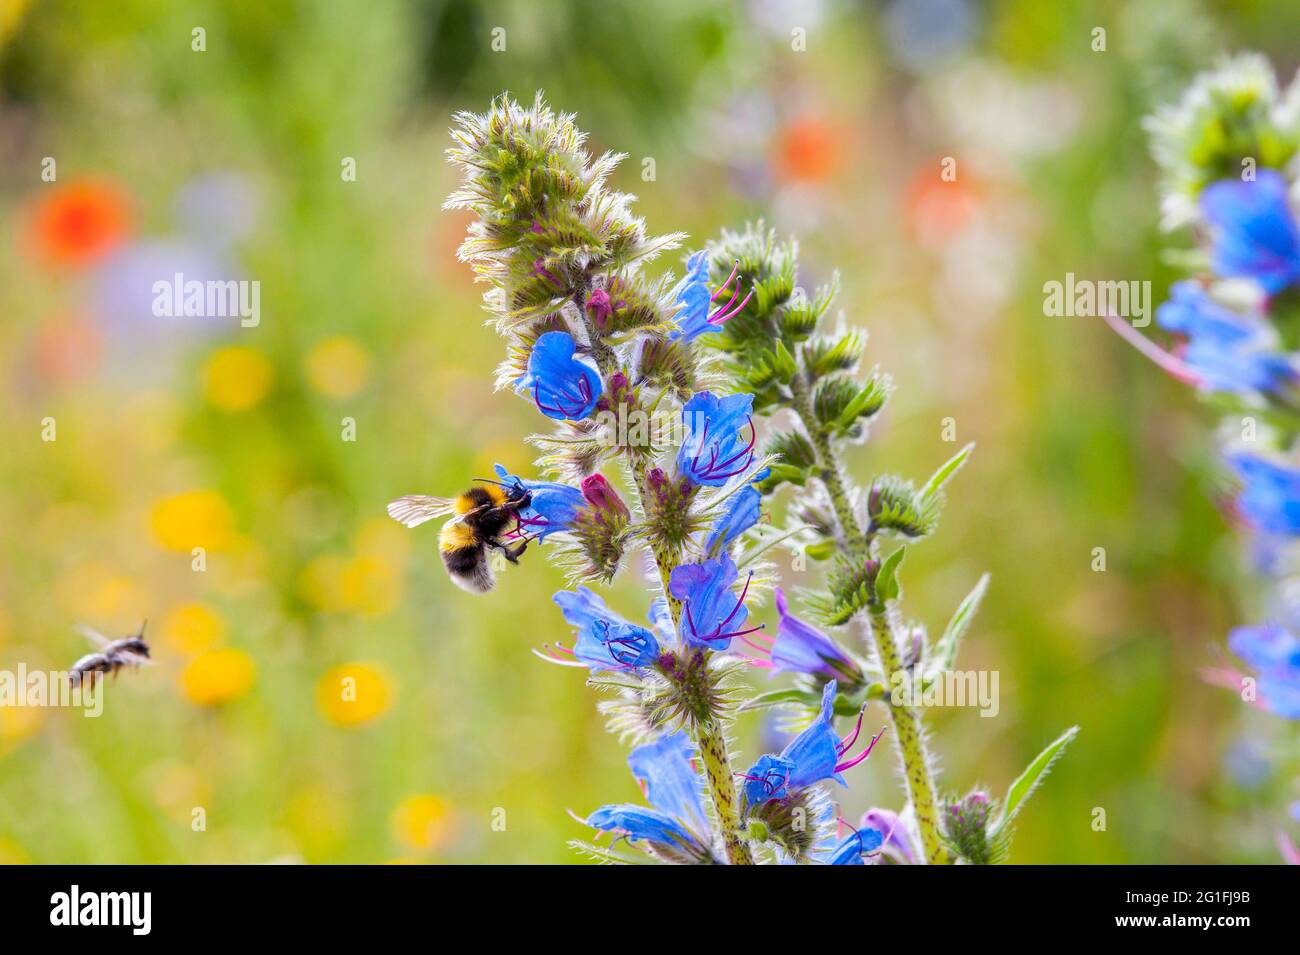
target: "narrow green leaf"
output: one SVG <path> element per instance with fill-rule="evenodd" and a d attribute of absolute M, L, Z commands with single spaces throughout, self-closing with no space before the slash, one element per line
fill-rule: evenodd
<path fill-rule="evenodd" d="M 937 495 L 967 460 L 975 447 L 974 443 L 969 443 L 936 471 L 921 490 L 920 494 L 921 500 L 927 500 Z"/>
<path fill-rule="evenodd" d="M 898 578 L 898 569 L 902 562 L 905 555 L 906 546 L 901 546 L 886 558 L 879 571 L 876 580 L 875 589 L 878 602 L 883 603 L 897 599 L 902 593 L 901 583 Z"/>
<path fill-rule="evenodd" d="M 819 699 L 816 695 L 804 690 L 789 688 L 763 693 L 745 702 L 739 707 L 739 711 L 747 711 L 777 706 L 792 703 L 806 703 L 810 705 L 817 703 Z"/>
<path fill-rule="evenodd" d="M 935 648 L 932 670 L 940 671 L 951 669 L 955 663 L 960 642 L 971 623 L 987 590 L 991 575 L 984 573 L 970 593 L 965 597 L 952 616 Z"/>
<path fill-rule="evenodd" d="M 1013 819 L 1067 745 L 1077 736 L 1079 728 L 1074 725 L 1049 745 L 1033 760 L 1022 774 L 1010 785 L 1002 806 L 1000 816 L 990 832 L 991 838 L 999 835 Z"/>

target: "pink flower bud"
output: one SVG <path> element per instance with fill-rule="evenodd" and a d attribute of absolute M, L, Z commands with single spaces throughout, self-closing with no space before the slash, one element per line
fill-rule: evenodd
<path fill-rule="evenodd" d="M 604 476 L 600 474 L 594 474 L 583 479 L 581 486 L 582 493 L 585 499 L 592 508 L 598 512 L 609 514 L 616 514 L 622 517 L 628 516 L 630 511 Z"/>

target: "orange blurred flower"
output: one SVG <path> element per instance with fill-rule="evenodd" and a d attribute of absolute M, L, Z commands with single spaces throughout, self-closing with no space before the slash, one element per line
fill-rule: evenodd
<path fill-rule="evenodd" d="M 782 179 L 789 181 L 819 182 L 828 178 L 839 167 L 842 157 L 841 138 L 837 129 L 824 119 L 814 116 L 801 116 L 793 119 L 780 130 L 776 144 L 778 172 Z"/>
<path fill-rule="evenodd" d="M 122 243 L 130 224 L 129 204 L 125 193 L 112 183 L 96 180 L 79 180 L 51 188 L 31 204 L 27 239 L 35 257 L 46 265 L 84 267 L 99 261 Z"/>

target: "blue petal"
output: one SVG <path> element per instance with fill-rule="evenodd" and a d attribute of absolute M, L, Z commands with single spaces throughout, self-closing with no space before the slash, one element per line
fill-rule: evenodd
<path fill-rule="evenodd" d="M 792 760 L 773 754 L 765 754 L 758 759 L 745 774 L 744 791 L 749 806 L 757 806 L 770 800 L 784 798 L 788 793 L 789 780 L 794 767 Z"/>
<path fill-rule="evenodd" d="M 1170 300 L 1157 309 L 1157 322 L 1167 330 L 1187 337 L 1188 344 L 1182 358 L 1200 377 L 1202 386 L 1215 390 L 1232 392 L 1275 391 L 1295 380 L 1296 373 L 1285 356 L 1276 351 L 1267 326 L 1261 321 L 1238 313 L 1215 302 L 1195 282 L 1179 282 L 1172 287 Z"/>
<path fill-rule="evenodd" d="M 1229 637 L 1229 647 L 1233 653 L 1255 669 L 1266 670 L 1278 667 L 1293 668 L 1300 674 L 1300 639 L 1279 625 L 1270 623 L 1259 627 L 1239 627 L 1233 630 Z"/>
<path fill-rule="evenodd" d="M 1201 208 L 1206 218 L 1217 230 L 1211 256 L 1213 268 L 1222 276 L 1254 279 L 1271 296 L 1300 278 L 1300 232 L 1290 208 L 1286 180 L 1274 170 L 1261 170 L 1253 183 L 1230 178 L 1205 187 L 1201 197 Z"/>
<path fill-rule="evenodd" d="M 848 676 L 859 670 L 857 664 L 850 658 L 828 637 L 807 623 L 788 612 L 788 603 L 780 587 L 775 590 L 776 605 L 779 616 L 778 632 L 771 649 L 772 672 L 800 672 L 834 679 L 841 675 Z"/>
<path fill-rule="evenodd" d="M 752 417 L 753 396 L 746 393 L 719 398 L 708 392 L 699 392 L 690 399 L 682 410 L 682 421 L 688 433 L 679 450 L 677 460 L 678 472 L 700 486 L 722 487 L 752 464 L 754 456 L 752 439 L 746 440 L 740 436 Z"/>
<path fill-rule="evenodd" d="M 707 283 L 709 268 L 707 253 L 700 250 L 689 257 L 687 264 L 686 275 L 674 290 L 674 302 L 682 307 L 675 316 L 676 328 L 670 335 L 670 339 L 690 342 L 701 334 L 716 331 L 715 327 L 707 321 L 711 303 L 711 297 Z"/>
<path fill-rule="evenodd" d="M 683 605 L 681 627 L 683 637 L 687 645 L 718 651 L 727 649 L 734 634 L 743 629 L 748 613 L 741 600 L 731 589 L 739 574 L 730 556 L 724 553 L 720 558 L 696 563 L 679 565 L 670 575 L 669 590 Z"/>
<path fill-rule="evenodd" d="M 503 483 L 520 485 L 531 493 L 531 505 L 519 512 L 526 531 L 541 540 L 550 534 L 566 530 L 586 503 L 580 490 L 571 486 L 555 482 L 525 480 L 511 474 L 500 464 L 495 464 L 495 471 Z"/>
<path fill-rule="evenodd" d="M 761 494 L 751 485 L 748 485 L 734 493 L 727 502 L 724 510 L 715 521 L 711 528 L 705 544 L 705 553 L 711 556 L 716 556 L 732 542 L 756 524 L 761 514 Z"/>
<path fill-rule="evenodd" d="M 575 359 L 576 343 L 572 335 L 561 330 L 543 333 L 535 342 L 529 357 L 527 374 L 519 381 L 518 388 L 531 397 L 544 415 L 556 420 L 581 420 L 590 415 L 599 400 L 603 387 L 599 373 L 585 362 Z"/>
<path fill-rule="evenodd" d="M 658 810 L 631 804 L 615 804 L 600 807 L 587 817 L 586 824 L 603 831 L 615 831 L 624 835 L 631 843 L 643 839 L 653 843 L 673 847 L 696 844 L 696 840 L 672 817 Z"/>
<path fill-rule="evenodd" d="M 1300 472 L 1250 454 L 1238 453 L 1228 456 L 1228 461 L 1243 481 L 1244 486 L 1239 498 L 1239 505 L 1250 521 L 1262 530 L 1274 533 L 1294 535 L 1300 534 Z"/>
<path fill-rule="evenodd" d="M 834 730 L 832 719 L 834 701 L 837 690 L 837 681 L 830 681 L 824 688 L 821 712 L 815 721 L 786 746 L 780 755 L 794 763 L 789 780 L 792 788 L 801 788 L 831 778 L 845 786 L 845 781 L 835 768 L 839 760 L 839 737 Z"/>
<path fill-rule="evenodd" d="M 603 600 L 588 588 L 580 586 L 577 591 L 560 591 L 552 597 L 561 609 L 566 621 L 577 630 L 578 637 L 573 650 L 575 658 L 586 664 L 594 671 L 640 668 L 651 665 L 658 656 L 659 646 L 650 630 L 632 624 L 608 609 Z"/>
<path fill-rule="evenodd" d="M 629 755 L 628 763 L 634 776 L 644 785 L 647 799 L 653 807 L 674 818 L 682 820 L 689 828 L 701 833 L 709 831 L 702 801 L 703 779 L 690 763 L 696 749 L 684 731 L 662 736 L 654 742 L 636 747 Z"/>
<path fill-rule="evenodd" d="M 835 846 L 825 864 L 830 865 L 864 865 L 863 856 L 879 849 L 884 841 L 883 834 L 874 828 L 861 828 L 855 832 L 851 832 Z"/>

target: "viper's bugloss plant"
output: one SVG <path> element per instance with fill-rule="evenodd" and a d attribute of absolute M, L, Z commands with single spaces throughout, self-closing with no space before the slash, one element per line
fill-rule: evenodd
<path fill-rule="evenodd" d="M 1194 387 L 1222 418 L 1217 434 L 1226 477 L 1236 482 L 1231 513 L 1251 538 L 1255 571 L 1264 584 L 1263 623 L 1234 629 L 1226 643 L 1239 665 L 1209 671 L 1213 680 L 1236 689 L 1246 701 L 1293 720 L 1300 717 L 1300 602 L 1296 600 L 1300 549 L 1300 231 L 1297 198 L 1297 153 L 1300 149 L 1300 78 L 1282 92 L 1265 57 L 1246 53 L 1226 60 L 1196 79 L 1178 103 L 1158 111 L 1148 123 L 1154 155 L 1162 171 L 1162 200 L 1167 228 L 1191 234 L 1193 248 L 1170 250 L 1169 258 L 1194 274 L 1170 288 L 1168 301 L 1157 310 L 1157 324 L 1172 337 L 1169 347 L 1161 347 L 1112 316 L 1111 325 L 1172 375 Z"/>
<path fill-rule="evenodd" d="M 605 805 L 579 818 L 593 833 L 573 845 L 602 861 L 826 863 L 992 861 L 1004 858 L 1013 816 L 1075 731 L 1069 731 L 1039 756 L 999 805 L 985 797 L 981 809 L 941 797 L 912 684 L 924 690 L 950 668 L 987 583 L 981 579 L 937 642 L 902 615 L 900 566 L 906 547 L 936 530 L 946 484 L 972 452 L 965 447 L 921 486 L 889 474 L 857 487 L 840 461 L 845 445 L 863 440 L 892 390 L 887 375 L 856 375 L 865 339 L 857 330 L 827 327 L 837 285 L 807 295 L 798 285 L 796 248 L 758 226 L 723 237 L 687 257 L 683 277 L 651 275 L 650 264 L 685 241 L 684 234 L 652 236 L 631 210 L 633 198 L 607 185 L 622 155 L 590 156 L 572 116 L 553 112 L 539 96 L 529 107 L 502 96 L 484 114 L 458 113 L 449 157 L 464 179 L 447 204 L 476 215 L 459 253 L 488 287 L 484 300 L 507 349 L 496 379 L 554 422 L 552 430 L 527 439 L 538 449 L 538 477 L 497 472 L 518 512 L 510 537 L 543 547 L 567 572 L 572 586 L 554 597 L 573 638 L 551 641 L 535 652 L 548 661 L 585 669 L 612 731 L 635 744 L 628 765 L 644 789 L 645 804 Z M 901 814 L 876 808 L 854 827 L 841 819 L 831 797 L 886 733 L 863 734 L 864 712 L 872 700 L 888 707 L 909 803 Z M 739 709 L 784 707 L 795 735 L 781 751 L 738 763 L 729 732 Z M 792 549 L 830 563 L 824 586 L 800 592 L 806 620 L 778 588 L 775 628 L 757 613 L 775 586 L 774 549 Z M 639 550 L 648 556 L 654 581 L 641 624 L 611 608 L 589 585 L 611 581 Z M 793 497 L 788 527 L 762 521 L 764 499 L 788 490 Z M 753 695 L 747 673 L 791 674 L 794 686 Z"/>

